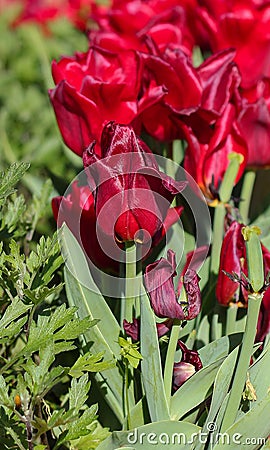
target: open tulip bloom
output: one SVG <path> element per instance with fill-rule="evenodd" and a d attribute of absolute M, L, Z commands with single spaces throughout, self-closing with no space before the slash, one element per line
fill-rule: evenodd
<path fill-rule="evenodd" d="M 25 36 L 36 36 L 34 65 L 41 60 L 43 73 L 47 73 L 45 43 L 53 43 L 52 79 L 47 100 L 59 129 L 59 146 L 55 173 L 50 160 L 58 139 L 46 132 L 45 145 L 29 144 L 31 157 L 47 164 L 42 173 L 51 174 L 54 181 L 54 195 L 51 201 L 62 257 L 50 254 L 54 239 L 41 240 L 33 253 L 36 223 L 44 208 L 44 193 L 34 198 L 37 215 L 30 210 L 24 232 L 19 215 L 24 212 L 20 197 L 16 199 L 12 182 L 18 180 L 16 169 L 0 177 L 1 291 L 0 341 L 3 345 L 0 361 L 0 440 L 5 448 L 36 449 L 118 450 L 125 448 L 149 450 L 152 446 L 192 450 L 257 449 L 269 449 L 270 423 L 269 371 L 270 367 L 270 182 L 270 0 L 264 0 L 95 0 L 18 1 L 21 10 L 10 24 L 14 32 L 24 26 Z M 61 16 L 85 41 L 85 49 L 75 47 L 73 54 L 57 56 L 57 41 L 53 30 Z M 29 114 L 18 95 L 18 107 L 13 116 L 13 131 L 16 136 L 17 116 L 23 118 L 23 133 L 15 146 L 26 161 L 29 157 L 22 154 L 33 132 L 27 128 Z M 9 142 L 4 120 L 0 130 L 4 162 L 16 160 L 18 154 Z M 26 178 L 25 189 L 40 188 L 39 176 Z M 20 86 L 30 83 L 35 91 L 35 78 L 26 73 Z M 5 84 L 10 78 L 9 63 L 3 62 Z M 0 102 L 9 97 L 9 89 L 0 89 Z M 19 60 L 15 72 L 22 72 L 24 64 Z M 53 275 L 55 271 L 60 287 L 55 288 Z M 3 1 L 1 14 L 10 2 Z M 11 200 L 4 204 L 5 191 Z M 28 28 L 29 22 L 38 28 Z"/>

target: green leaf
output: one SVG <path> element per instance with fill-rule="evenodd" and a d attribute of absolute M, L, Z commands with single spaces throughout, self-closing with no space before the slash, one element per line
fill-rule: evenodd
<path fill-rule="evenodd" d="M 193 409 L 208 397 L 210 393 L 210 389 L 213 383 L 218 370 L 224 358 L 222 358 L 207 366 L 204 367 L 189 378 L 176 392 L 172 397 L 171 402 L 171 417 L 173 420 L 177 420 Z"/>
<path fill-rule="evenodd" d="M 70 305 L 75 305 L 78 309 L 77 313 L 80 318 L 88 316 L 99 319 L 99 323 L 88 332 L 83 335 L 84 344 L 91 343 L 91 350 L 94 354 L 103 352 L 105 360 L 112 360 L 119 355 L 118 336 L 119 338 L 120 328 L 110 309 L 102 295 L 97 293 L 97 288 L 92 278 L 86 261 L 82 251 L 73 235 L 67 227 L 63 226 L 61 233 L 61 238 L 64 252 L 68 261 L 68 266 L 72 268 L 72 273 L 65 267 L 65 277 L 67 297 Z M 121 422 L 123 418 L 122 390 L 123 380 L 117 368 L 105 370 L 106 372 L 96 375 L 97 380 L 101 382 L 104 388 L 104 382 L 106 387 L 105 398 Z M 95 288 L 91 290 L 84 286 L 91 286 L 91 282 Z"/>
<path fill-rule="evenodd" d="M 258 401 L 263 399 L 267 395 L 269 391 L 269 376 L 268 376 L 270 364 L 270 342 L 262 353 L 252 366 L 250 367 L 249 372 L 250 380 L 255 389 Z M 256 404 L 256 402 L 252 402 L 249 407 L 253 408 Z"/>
<path fill-rule="evenodd" d="M 147 401 L 151 418 L 152 421 L 165 420 L 169 418 L 169 411 L 164 388 L 158 339 L 155 319 L 148 297 L 143 287 L 143 293 L 141 296 L 141 319 L 140 323 L 141 343 L 140 349 L 142 355 L 141 368 L 142 380 L 144 387 Z"/>
<path fill-rule="evenodd" d="M 76 308 L 66 308 L 66 304 L 62 304 L 49 316 L 43 316 L 39 315 L 37 323 L 32 320 L 30 327 L 28 341 L 24 348 L 21 350 L 20 355 L 28 356 L 42 348 L 47 346 L 49 341 L 53 340 L 54 344 L 60 343 L 60 348 L 62 348 L 62 342 L 58 341 L 72 341 L 78 337 L 87 330 L 97 323 L 88 317 L 81 320 L 76 317 L 75 318 Z M 54 353 L 58 347 L 54 345 Z"/>
<path fill-rule="evenodd" d="M 256 403 L 256 405 L 248 412 L 233 424 L 230 428 L 226 430 L 225 443 L 221 435 L 220 442 L 212 448 L 215 450 L 229 450 L 233 444 L 238 444 L 239 448 L 246 449 L 255 450 L 262 447 L 260 446 L 267 441 L 266 440 L 270 433 L 270 422 L 266 418 L 270 417 L 270 395 L 268 394 L 264 399 Z"/>
<path fill-rule="evenodd" d="M 93 423 L 97 417 L 96 415 L 97 411 L 97 405 L 92 405 L 90 408 L 83 412 L 83 413 L 78 419 L 71 422 L 68 426 L 68 430 L 62 434 L 57 442 L 56 449 L 64 442 L 77 439 L 82 436 L 87 435 L 91 433 L 91 428 L 89 428 Z"/>
<path fill-rule="evenodd" d="M 39 354 L 39 365 L 35 364 L 30 358 L 24 365 L 25 370 L 30 376 L 32 380 L 32 390 L 33 396 L 38 396 L 42 397 L 55 385 L 59 382 L 63 376 L 67 371 L 63 367 L 59 366 L 50 368 L 55 359 L 54 352 L 54 344 L 52 339 L 47 342 L 46 347 L 41 348 Z"/>
<path fill-rule="evenodd" d="M 200 358 L 202 362 L 203 367 L 205 367 L 216 361 L 217 359 L 224 358 L 238 345 L 242 342 L 242 333 L 236 333 L 229 336 L 224 336 L 206 345 L 198 350 Z"/>
<path fill-rule="evenodd" d="M 176 448 L 180 450 L 189 449 L 196 436 L 200 431 L 200 427 L 187 422 L 169 421 L 161 421 L 148 424 L 129 431 L 114 431 L 111 436 L 98 446 L 98 450 L 114 450 L 126 448 L 135 450 L 142 449 L 147 449 L 154 448 L 158 450 L 164 449 L 164 447 L 169 449 Z"/>
<path fill-rule="evenodd" d="M 138 348 L 138 344 L 132 344 L 132 342 L 121 337 L 119 337 L 118 340 L 119 344 L 122 348 L 120 354 L 125 358 L 126 358 L 132 367 L 137 368 L 140 362 L 141 359 L 142 361 L 142 356 L 137 349 Z"/>
<path fill-rule="evenodd" d="M 18 334 L 27 320 L 27 316 L 21 318 L 21 316 L 26 314 L 26 312 L 32 307 L 24 304 L 19 298 L 15 298 L 12 302 L 7 308 L 3 316 L 0 321 L 0 343 L 2 344 Z"/>
<path fill-rule="evenodd" d="M 82 377 L 77 380 L 72 378 L 71 383 L 71 387 L 69 390 L 69 409 L 74 409 L 77 413 L 83 407 L 87 400 L 90 387 L 90 381 L 88 381 L 88 375 L 84 374 Z"/>
<path fill-rule="evenodd" d="M 11 407 L 14 405 L 12 400 L 9 395 L 8 388 L 8 387 L 6 384 L 4 377 L 1 374 L 0 376 L 0 404 L 4 406 Z"/>
<path fill-rule="evenodd" d="M 15 162 L 4 172 L 3 171 L 0 175 L 0 200 L 7 197 L 15 191 L 14 187 L 20 180 L 24 174 L 28 169 L 31 165 L 29 163 L 23 162 L 19 163 Z"/>
<path fill-rule="evenodd" d="M 115 361 L 102 361 L 104 355 L 104 351 L 94 355 L 88 351 L 86 354 L 80 356 L 72 367 L 69 371 L 69 373 L 71 376 L 76 378 L 82 376 L 84 372 L 97 372 L 110 369 L 115 367 Z"/>
<path fill-rule="evenodd" d="M 217 422 L 216 417 L 227 395 L 230 385 L 234 371 L 235 366 L 238 353 L 238 348 L 235 348 L 223 362 L 218 370 L 215 380 L 214 385 L 211 404 L 210 409 L 203 428 L 202 431 L 206 437 L 209 433 L 209 424 L 213 423 L 215 428 L 213 431 L 217 434 L 219 431 L 219 427 L 222 417 L 220 414 L 219 419 Z M 205 448 L 203 443 L 199 441 L 195 448 L 197 450 Z"/>

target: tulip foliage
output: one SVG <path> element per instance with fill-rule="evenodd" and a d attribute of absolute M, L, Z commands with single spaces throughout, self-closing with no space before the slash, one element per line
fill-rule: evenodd
<path fill-rule="evenodd" d="M 28 1 L 20 1 L 20 9 L 10 26 L 16 28 L 34 21 L 44 39 L 54 31 L 52 25 L 62 14 L 86 40 L 86 48 L 75 48 L 73 54 L 60 55 L 51 61 L 52 86 L 48 89 L 48 98 L 64 149 L 63 159 L 67 158 L 76 173 L 71 181 L 62 173 L 65 188 L 55 180 L 51 203 L 62 257 L 48 253 L 36 275 L 31 276 L 33 261 L 16 256 L 22 265 L 11 291 L 7 278 L 14 256 L 14 243 L 10 247 L 11 257 L 4 248 L 0 267 L 4 277 L 3 292 L 10 297 L 7 309 L 3 308 L 4 341 L 9 337 L 5 317 L 12 317 L 11 300 L 19 302 L 23 318 L 29 313 L 29 322 L 15 315 L 20 333 L 25 322 L 24 349 L 14 359 L 24 364 L 17 387 L 21 403 L 12 409 L 7 400 L 9 391 L 8 358 L 0 371 L 0 403 L 3 407 L 2 421 L 8 414 L 20 419 L 20 434 L 16 442 L 21 442 L 21 448 L 38 449 L 116 450 L 122 448 L 175 448 L 217 450 L 231 446 L 267 449 L 269 445 L 270 292 L 269 183 L 263 184 L 269 175 L 270 157 L 270 5 L 268 1 L 178 0 L 132 0 L 47 2 L 43 0 L 37 9 Z M 59 372 L 55 378 L 61 385 L 64 375 L 73 378 L 68 393 L 69 407 L 63 398 L 51 416 L 47 402 L 46 377 L 36 380 L 43 366 Z M 47 305 L 53 295 L 52 275 L 63 276 L 63 293 L 53 312 L 43 315 L 41 304 Z M 52 333 L 60 339 L 48 338 L 48 345 L 31 346 L 31 339 L 43 320 L 49 331 L 52 322 L 59 320 Z M 63 367 L 49 353 L 71 352 L 76 338 L 79 353 L 69 368 Z M 91 379 L 96 391 L 92 401 L 87 372 L 95 372 Z M 32 376 L 33 395 L 31 404 L 27 382 Z M 27 440 L 19 440 L 24 425 Z M 60 313 L 68 319 L 61 322 Z"/>

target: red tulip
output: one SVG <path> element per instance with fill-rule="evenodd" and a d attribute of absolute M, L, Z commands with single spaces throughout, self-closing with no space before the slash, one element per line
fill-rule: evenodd
<path fill-rule="evenodd" d="M 176 269 L 175 254 L 172 250 L 168 250 L 167 255 L 167 259 L 163 258 L 147 266 L 145 271 L 144 282 L 150 298 L 151 305 L 155 313 L 159 317 L 163 317 L 182 320 L 190 320 L 194 318 L 199 314 L 201 306 L 201 295 L 199 287 L 199 278 L 195 271 L 186 267 L 183 274 L 183 284 L 185 295 L 185 299 L 182 303 L 178 301 L 174 286 L 173 279 L 176 275 Z"/>
<path fill-rule="evenodd" d="M 247 145 L 238 127 L 235 116 L 235 109 L 233 105 L 229 103 L 222 114 L 213 126 L 213 130 L 209 125 L 209 131 L 210 137 L 208 136 L 206 142 L 198 139 L 190 127 L 183 127 L 188 145 L 185 156 L 184 163 L 184 168 L 195 180 L 201 189 L 209 203 L 215 204 L 218 199 L 218 189 L 229 164 L 228 157 L 230 153 L 234 152 L 244 156 L 239 168 L 235 183 L 239 181 L 245 169 L 247 157 Z"/>
<path fill-rule="evenodd" d="M 243 224 L 238 223 L 237 221 L 233 221 L 225 234 L 222 246 L 220 260 L 220 266 L 216 289 L 216 296 L 219 303 L 223 305 L 229 305 L 231 302 L 246 306 L 247 298 L 247 292 L 234 281 L 228 277 L 226 273 L 232 274 L 235 273 L 240 279 L 242 276 L 242 272 L 247 275 L 246 253 L 245 242 L 242 233 Z"/>
<path fill-rule="evenodd" d="M 115 53 L 99 48 L 91 48 L 85 53 L 77 53 L 72 57 L 64 57 L 58 63 L 54 61 L 52 65 L 52 72 L 54 80 L 57 86 L 49 92 L 51 101 L 54 109 L 59 127 L 66 145 L 80 156 L 94 139 L 100 144 L 101 132 L 104 124 L 112 120 L 127 124 L 131 123 L 136 117 L 138 113 L 138 97 L 140 89 L 142 70 L 141 58 L 136 52 L 127 50 L 120 53 Z M 149 103 L 155 101 L 155 94 Z M 95 150 L 100 153 L 99 144 Z"/>
<path fill-rule="evenodd" d="M 248 153 L 247 166 L 254 168 L 264 168 L 270 166 L 270 151 L 269 147 L 270 137 L 270 77 L 257 83 L 256 88 L 248 92 L 246 91 L 242 94 L 247 98 L 244 103 L 238 118 L 239 127 L 243 136 L 248 144 Z"/>
<path fill-rule="evenodd" d="M 182 191 L 186 185 L 186 182 L 176 182 L 159 170 L 155 157 L 143 141 L 137 139 L 132 127 L 110 123 L 103 130 L 101 143 L 102 159 L 95 154 L 94 145 L 90 146 L 83 156 L 84 164 L 87 169 L 89 180 L 95 192 L 95 209 L 99 225 L 105 234 L 115 237 L 120 242 L 136 240 L 138 242 L 144 243 L 155 237 L 156 233 L 160 233 L 168 217 L 169 206 L 176 194 Z"/>
<path fill-rule="evenodd" d="M 200 0 L 201 8 L 197 9 L 197 16 L 204 28 L 204 37 L 208 33 L 208 45 L 214 53 L 215 52 L 227 48 L 235 48 L 236 52 L 235 61 L 239 67 L 242 77 L 242 87 L 248 88 L 254 85 L 262 78 L 270 76 L 270 41 L 269 37 L 270 17 L 270 7 L 269 2 L 258 2 L 254 0 L 234 0 L 230 2 L 225 2 L 222 0 Z"/>
<path fill-rule="evenodd" d="M 97 235 L 97 229 L 96 216 L 94 206 L 94 199 L 90 189 L 88 186 L 79 186 L 77 181 L 72 184 L 71 190 L 66 197 L 59 196 L 52 199 L 52 207 L 55 219 L 59 228 L 65 222 L 79 242 L 87 255 L 96 267 L 111 272 L 118 273 L 119 269 L 119 263 L 108 256 L 101 247 Z M 104 240 L 108 240 L 106 236 L 102 235 L 102 243 L 106 249 L 106 245 Z"/>
<path fill-rule="evenodd" d="M 92 0 L 22 0 L 18 0 L 17 3 L 22 7 L 19 16 L 14 20 L 13 26 L 18 26 L 25 22 L 33 22 L 39 24 L 43 27 L 44 31 L 48 31 L 48 25 L 52 21 L 63 17 L 68 20 L 78 28 L 83 31 L 86 30 L 92 6 Z M 13 3 L 13 0 L 9 0 L 5 3 Z"/>
<path fill-rule="evenodd" d="M 140 320 L 135 318 L 134 318 L 132 322 L 133 323 L 128 322 L 125 318 L 123 321 L 123 327 L 127 335 L 132 338 L 132 340 L 136 342 L 140 340 Z M 168 319 L 161 323 L 156 323 L 158 337 L 161 337 L 165 335 L 171 328 L 173 324 L 173 320 L 172 319 Z"/>
<path fill-rule="evenodd" d="M 143 51 L 147 51 L 147 46 L 144 44 L 146 35 L 152 39 L 161 51 L 169 44 L 182 48 L 187 53 L 191 55 L 194 42 L 193 32 L 190 30 L 193 28 L 194 10 L 197 5 L 197 0 L 188 0 L 184 1 L 172 0 L 161 1 L 153 0 L 149 1 L 137 0 L 126 1 L 120 0 L 113 0 L 108 14 L 102 7 L 98 6 L 94 8 L 93 18 L 99 26 L 98 31 L 91 31 L 89 37 L 91 42 L 105 47 L 114 51 L 125 48 L 130 48 Z"/>
<path fill-rule="evenodd" d="M 183 342 L 179 339 L 178 344 L 182 352 L 182 356 L 180 362 L 174 363 L 173 374 L 173 390 L 175 391 L 189 378 L 196 372 L 202 368 L 202 363 L 199 356 L 198 352 L 194 350 L 189 350 Z"/>
<path fill-rule="evenodd" d="M 143 87 L 147 94 L 149 89 L 160 88 L 164 86 L 166 93 L 162 98 L 151 107 L 146 109 L 141 113 L 140 118 L 144 127 L 149 134 L 159 140 L 163 141 L 165 140 L 170 141 L 182 137 L 182 132 L 178 122 L 179 115 L 184 116 L 188 116 L 193 112 L 197 110 L 201 102 L 202 94 L 202 88 L 199 77 L 192 65 L 191 61 L 183 51 L 168 47 L 162 55 L 148 54 L 143 55 L 144 64 Z M 146 94 L 140 102 L 141 108 L 143 108 L 143 103 L 147 101 L 148 95 Z"/>

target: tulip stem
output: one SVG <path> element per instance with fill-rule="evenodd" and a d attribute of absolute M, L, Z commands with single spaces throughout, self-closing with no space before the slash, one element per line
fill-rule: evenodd
<path fill-rule="evenodd" d="M 224 223 L 225 215 L 226 211 L 224 205 L 221 203 L 216 206 L 215 210 L 213 228 L 212 242 L 211 259 L 210 271 L 212 276 L 217 275 L 219 270 L 220 256 L 221 248 L 223 239 L 224 231 Z"/>
<path fill-rule="evenodd" d="M 165 395 L 167 399 L 168 405 L 170 405 L 171 394 L 172 386 L 173 368 L 176 349 L 179 336 L 179 330 L 181 321 L 177 319 L 174 319 L 173 325 L 171 330 L 169 342 L 166 356 L 164 372 L 164 383 Z"/>
<path fill-rule="evenodd" d="M 133 318 L 133 310 L 135 302 L 136 294 L 136 245 L 133 243 L 127 242 L 125 248 L 126 258 L 126 262 L 125 295 L 125 318 L 128 322 L 132 322 Z"/>
<path fill-rule="evenodd" d="M 241 194 L 241 200 L 239 206 L 239 211 L 242 218 L 244 224 L 248 224 L 249 214 L 250 204 L 254 186 L 256 178 L 256 172 L 253 170 L 248 170 L 245 174 L 242 187 Z"/>
<path fill-rule="evenodd" d="M 235 325 L 238 308 L 237 304 L 232 304 L 227 308 L 226 321 L 226 334 L 227 336 L 234 333 L 235 331 Z"/>
<path fill-rule="evenodd" d="M 131 418 L 130 414 L 129 395 L 129 364 L 127 359 L 125 362 L 125 390 L 126 408 L 127 425 L 127 429 L 128 431 L 131 427 Z"/>
<path fill-rule="evenodd" d="M 220 254 L 224 232 L 224 220 L 226 212 L 226 208 L 225 207 L 230 201 L 233 189 L 240 165 L 243 161 L 243 156 L 237 153 L 233 152 L 228 155 L 229 164 L 223 178 L 219 191 L 220 203 L 216 206 L 214 219 L 213 232 L 213 239 L 211 257 L 211 266 L 210 268 L 212 276 L 218 275 L 220 259 Z"/>
<path fill-rule="evenodd" d="M 262 300 L 263 294 L 258 293 L 254 294 L 250 294 L 248 298 L 248 305 L 247 318 L 245 330 L 243 337 L 242 345 L 239 350 L 240 353 L 230 393 L 221 428 L 221 433 L 224 432 L 235 422 L 242 395 L 251 357 L 253 352 L 253 347 L 256 334 L 257 325 L 261 302 Z"/>

